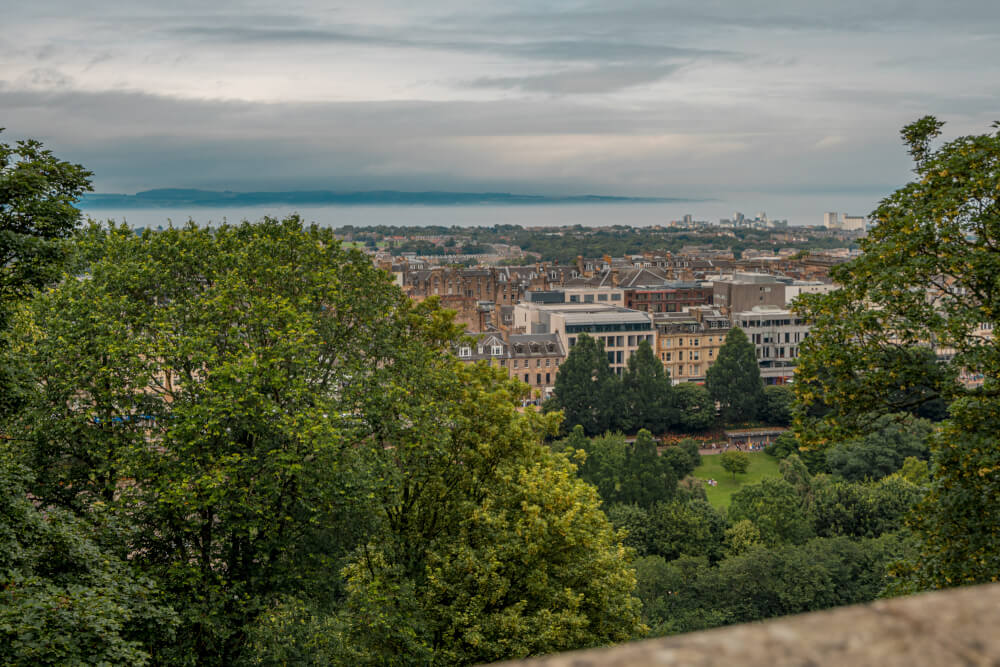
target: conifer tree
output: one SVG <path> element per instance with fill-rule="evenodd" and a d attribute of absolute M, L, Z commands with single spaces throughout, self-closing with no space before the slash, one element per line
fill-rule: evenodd
<path fill-rule="evenodd" d="M 589 435 L 602 433 L 617 426 L 620 413 L 620 382 L 611 370 L 602 343 L 586 334 L 581 334 L 557 372 L 553 401 L 548 404 L 548 409 L 563 410 L 565 417 L 564 423 L 568 428 L 580 424 Z"/>
<path fill-rule="evenodd" d="M 622 383 L 624 412 L 623 425 L 627 431 L 646 429 L 654 433 L 663 433 L 675 422 L 670 381 L 666 376 L 661 362 L 657 360 L 648 342 L 643 341 L 629 359 Z"/>
<path fill-rule="evenodd" d="M 763 384 L 754 346 L 741 329 L 735 327 L 730 330 L 714 364 L 709 369 L 706 376 L 706 386 L 712 399 L 719 404 L 723 420 L 728 423 L 749 421 L 756 418 L 764 405 L 765 397 Z"/>

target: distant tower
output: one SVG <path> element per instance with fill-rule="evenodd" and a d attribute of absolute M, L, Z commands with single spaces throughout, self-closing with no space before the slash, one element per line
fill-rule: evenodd
<path fill-rule="evenodd" d="M 839 229 L 838 217 L 838 213 L 834 212 L 828 212 L 824 214 L 824 226 L 829 229 Z"/>
<path fill-rule="evenodd" d="M 692 224 L 693 220 L 693 215 L 691 214 L 686 214 L 683 216 L 683 220 L 684 224 L 689 226 Z"/>

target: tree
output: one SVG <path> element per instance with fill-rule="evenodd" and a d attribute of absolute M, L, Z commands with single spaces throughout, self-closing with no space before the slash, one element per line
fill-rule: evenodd
<path fill-rule="evenodd" d="M 790 386 L 784 385 L 765 386 L 764 393 L 764 407 L 760 417 L 770 425 L 787 426 L 791 424 L 794 401 L 794 393 Z"/>
<path fill-rule="evenodd" d="M 428 655 L 435 664 L 473 664 L 625 641 L 642 634 L 639 600 L 630 595 L 635 586 L 635 572 L 627 567 L 628 555 L 598 507 L 599 500 L 594 489 L 577 479 L 569 464 L 539 447 L 536 461 L 520 468 L 504 469 L 497 491 L 458 520 L 458 525 L 428 545 L 424 571 L 411 579 L 386 555 L 385 545 L 369 543 L 364 556 L 349 567 L 348 608 L 360 611 L 347 616 L 350 664 L 368 664 L 386 648 L 386 636 L 399 629 L 392 610 L 405 608 L 406 627 L 417 629 L 404 646 L 408 652 L 394 651 L 395 661 L 406 662 Z"/>
<path fill-rule="evenodd" d="M 616 427 L 621 417 L 619 409 L 620 383 L 610 368 L 602 343 L 586 334 L 581 334 L 557 372 L 553 397 L 546 405 L 546 410 L 562 410 L 567 426 L 582 425 L 588 434 L 595 435 Z"/>
<path fill-rule="evenodd" d="M 92 174 L 79 165 L 59 160 L 38 141 L 24 140 L 12 145 L 0 142 L 0 333 L 7 328 L 14 306 L 34 289 L 50 284 L 58 278 L 66 267 L 71 246 L 66 240 L 79 222 L 80 213 L 74 204 L 83 193 L 91 190 L 90 179 Z M 0 360 L 0 413 L 12 411 L 16 406 L 17 386 L 9 368 Z M 0 353 L 4 353 L 2 337 L 0 338 Z"/>
<path fill-rule="evenodd" d="M 734 326 L 729 332 L 716 360 L 709 368 L 706 375 L 706 386 L 712 399 L 719 404 L 723 420 L 728 423 L 744 422 L 756 419 L 763 409 L 765 404 L 764 388 L 754 346 L 740 328 Z"/>
<path fill-rule="evenodd" d="M 744 519 L 750 520 L 757 526 L 763 542 L 770 546 L 785 542 L 801 543 L 813 536 L 813 519 L 808 509 L 804 506 L 796 489 L 789 482 L 779 478 L 765 478 L 758 483 L 744 486 L 732 496 L 731 502 L 728 512 L 729 520 L 734 523 Z"/>
<path fill-rule="evenodd" d="M 796 307 L 813 325 L 811 336 L 803 343 L 795 390 L 803 407 L 795 422 L 803 443 L 818 450 L 869 432 L 877 415 L 916 410 L 937 398 L 951 404 L 948 416 L 931 439 L 932 464 L 931 491 L 910 520 L 919 544 L 919 558 L 909 564 L 913 583 L 918 589 L 996 580 L 1000 575 L 999 546 L 996 535 L 996 494 L 995 471 L 996 438 L 995 417 L 1000 407 L 1000 349 L 994 335 L 1000 316 L 1000 249 L 1000 122 L 990 134 L 965 136 L 934 146 L 944 124 L 929 115 L 903 128 L 901 135 L 914 161 L 915 179 L 882 200 L 872 215 L 874 223 L 869 235 L 859 242 L 863 255 L 832 270 L 831 277 L 843 287 L 827 295 L 805 296 Z M 822 414 L 810 414 L 809 408 L 821 402 L 826 406 Z"/>
<path fill-rule="evenodd" d="M 519 413 L 524 386 L 486 367 L 462 364 L 449 352 L 461 331 L 434 300 L 415 305 L 360 253 L 342 249 L 329 231 L 291 219 L 208 229 L 195 226 L 139 235 L 124 227 L 92 227 L 80 236 L 80 256 L 88 261 L 86 274 L 40 295 L 17 318 L 12 356 L 22 376 L 31 380 L 25 409 L 17 416 L 18 453 L 38 473 L 28 490 L 46 508 L 64 508 L 89 521 L 102 514 L 122 527 L 101 544 L 155 583 L 174 603 L 180 620 L 175 642 L 164 635 L 150 645 L 161 662 L 224 664 L 253 660 L 253 649 L 276 656 L 267 624 L 309 615 L 314 621 L 294 624 L 324 633 L 323 645 L 340 661 L 463 660 L 462 656 L 514 657 L 532 651 L 617 640 L 641 632 L 627 560 L 589 487 L 574 478 L 570 464 L 540 444 L 558 426 L 558 416 Z M 530 579 L 534 553 L 559 568 L 542 581 Z M 477 634 L 460 635 L 465 612 L 483 620 Z M 474 561 L 479 568 L 474 575 L 461 568 Z"/>
<path fill-rule="evenodd" d="M 673 466 L 671 461 L 659 455 L 656 442 L 648 430 L 642 429 L 627 449 L 622 471 L 620 476 L 621 482 L 615 497 L 605 500 L 635 504 L 641 507 L 649 507 L 658 502 L 670 499 L 674 495 L 679 477 Z"/>
<path fill-rule="evenodd" d="M 631 430 L 646 429 L 654 433 L 664 433 L 675 421 L 670 380 L 665 374 L 663 365 L 656 357 L 648 341 L 643 341 L 629 359 L 622 381 L 622 387 L 624 408 L 623 421 L 626 429 Z"/>
<path fill-rule="evenodd" d="M 830 471 L 850 481 L 860 481 L 866 479 L 880 479 L 900 469 L 906 457 L 928 458 L 928 440 L 933 428 L 929 421 L 904 415 L 884 415 L 875 419 L 870 432 L 857 438 L 840 443 L 827 452 L 827 466 Z"/>
<path fill-rule="evenodd" d="M 682 429 L 688 432 L 701 431 L 711 427 L 716 422 L 716 409 L 713 401 L 705 387 L 691 383 L 683 383 L 673 387 L 674 399 L 676 403 L 679 424 Z"/>
<path fill-rule="evenodd" d="M 0 663 L 14 665 L 73 664 L 147 664 L 151 657 L 146 646 L 151 636 L 158 635 L 169 641 L 173 636 L 177 620 L 171 609 L 160 601 L 153 582 L 131 573 L 126 563 L 99 547 L 93 540 L 90 527 L 66 511 L 57 509 L 41 512 L 29 498 L 26 491 L 31 473 L 14 461 L 7 450 L 0 450 L 0 559 Z"/>
<path fill-rule="evenodd" d="M 745 452 L 733 450 L 724 452 L 720 455 L 720 465 L 728 472 L 732 473 L 734 481 L 736 474 L 745 474 L 750 464 L 749 456 Z"/>
<path fill-rule="evenodd" d="M 813 324 L 812 333 L 803 344 L 795 388 L 804 409 L 823 401 L 829 412 L 819 417 L 800 416 L 799 429 L 809 445 L 822 447 L 867 430 L 872 415 L 916 410 L 931 401 L 971 394 L 997 396 L 996 388 L 964 386 L 955 382 L 956 375 L 996 377 L 1000 368 L 1000 355 L 995 342 L 983 333 L 994 328 L 1000 315 L 1000 294 L 995 285 L 1000 266 L 997 183 L 1000 154 L 1000 133 L 960 137 L 934 150 L 931 144 L 939 135 L 943 124 L 929 115 L 903 128 L 901 134 L 915 163 L 916 179 L 885 198 L 871 216 L 874 222 L 870 233 L 858 242 L 864 254 L 831 270 L 831 276 L 842 288 L 825 295 L 807 295 L 797 302 L 797 310 Z M 947 360 L 937 361 L 936 349 L 950 350 Z"/>
<path fill-rule="evenodd" d="M 656 504 L 649 512 L 649 526 L 647 531 L 648 553 L 662 556 L 669 561 L 683 555 L 707 557 L 712 564 L 721 558 L 727 521 L 721 514 L 705 501 L 684 502 L 674 501 Z"/>

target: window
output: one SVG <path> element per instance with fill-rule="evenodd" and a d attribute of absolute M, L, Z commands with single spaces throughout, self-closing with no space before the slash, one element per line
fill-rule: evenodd
<path fill-rule="evenodd" d="M 537 374 L 536 375 L 536 385 L 542 385 L 541 378 L 542 377 L 540 373 Z"/>
<path fill-rule="evenodd" d="M 690 356 L 691 360 L 695 360 L 695 361 L 699 360 L 700 355 L 698 350 L 695 350 L 690 353 Z"/>
<path fill-rule="evenodd" d="M 575 337 L 569 337 L 568 340 L 569 347 L 573 347 L 575 345 L 576 339 Z"/>
<path fill-rule="evenodd" d="M 503 347 L 499 345 L 493 345 L 491 348 L 491 356 L 501 356 L 503 353 Z"/>
<path fill-rule="evenodd" d="M 629 335 L 628 338 L 628 346 L 633 348 L 636 344 L 636 336 L 634 335 Z"/>
<path fill-rule="evenodd" d="M 550 373 L 546 373 L 545 376 L 545 380 L 546 384 L 551 384 L 551 380 Z"/>
<path fill-rule="evenodd" d="M 608 295 L 606 294 L 598 294 L 597 298 L 599 302 L 600 301 L 607 301 L 608 299 Z"/>
<path fill-rule="evenodd" d="M 518 368 L 519 364 L 519 360 L 515 359 L 514 359 L 512 363 L 512 368 Z"/>
<path fill-rule="evenodd" d="M 616 363 L 621 364 L 623 363 L 623 352 L 620 350 L 616 352 L 616 359 L 617 359 Z"/>
<path fill-rule="evenodd" d="M 541 359 L 536 359 L 536 368 L 540 368 L 541 366 Z"/>
<path fill-rule="evenodd" d="M 459 353 L 459 357 L 466 358 L 471 356 L 471 347 L 465 346 L 460 348 Z"/>
<path fill-rule="evenodd" d="M 529 383 L 529 375 L 530 374 L 526 373 L 524 375 L 524 383 Z"/>
<path fill-rule="evenodd" d="M 618 347 L 623 347 L 624 345 L 624 336 L 617 336 L 617 343 L 616 343 Z"/>
<path fill-rule="evenodd" d="M 696 347 L 700 345 L 700 338 L 693 338 L 692 340 L 692 344 Z"/>
<path fill-rule="evenodd" d="M 551 363 L 551 359 L 547 358 L 545 360 L 545 366 L 548 367 L 549 367 Z"/>
<path fill-rule="evenodd" d="M 588 294 L 584 295 L 584 302 L 587 303 L 593 303 L 594 301 L 594 295 L 592 294 Z"/>
<path fill-rule="evenodd" d="M 665 353 L 665 361 L 669 362 L 672 361 L 671 354 L 671 353 L 667 352 L 669 353 Z"/>

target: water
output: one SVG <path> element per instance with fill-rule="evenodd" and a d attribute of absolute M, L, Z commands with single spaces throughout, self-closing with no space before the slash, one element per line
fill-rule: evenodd
<path fill-rule="evenodd" d="M 266 216 L 281 218 L 296 212 L 306 221 L 334 227 L 353 225 L 357 227 L 381 225 L 414 226 L 434 225 L 468 227 L 514 224 L 526 227 L 552 227 L 566 225 L 600 226 L 617 224 L 641 227 L 666 224 L 691 213 L 695 220 L 706 220 L 715 223 L 739 210 L 750 219 L 762 211 L 774 219 L 787 219 L 790 225 L 822 225 L 825 210 L 865 216 L 876 206 L 878 198 L 873 196 L 815 195 L 768 197 L 758 195 L 731 199 L 693 202 L 523 205 L 423 206 L 370 205 L 366 206 L 298 206 L 281 204 L 247 207 L 124 209 L 86 208 L 83 213 L 93 219 L 123 221 L 134 227 L 153 227 L 185 224 L 190 218 L 201 224 L 258 220 Z"/>

